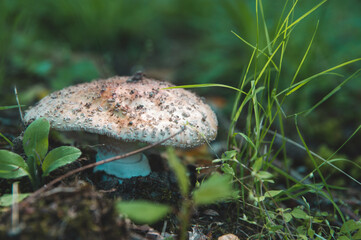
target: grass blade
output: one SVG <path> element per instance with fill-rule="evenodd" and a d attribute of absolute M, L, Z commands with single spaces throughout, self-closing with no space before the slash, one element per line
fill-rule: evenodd
<path fill-rule="evenodd" d="M 321 72 L 303 80 L 295 84 L 295 86 L 285 95 L 287 96 L 293 93 L 308 83 L 312 80 L 319 76 L 323 75 L 337 69 L 353 63 L 361 60 L 361 58 L 357 58 L 340 64 L 328 69 Z"/>
<path fill-rule="evenodd" d="M 13 146 L 14 144 L 5 136 L 1 133 L 0 132 L 0 137 L 2 137 L 9 145 Z"/>
<path fill-rule="evenodd" d="M 247 93 L 237 88 L 230 86 L 222 84 L 196 84 L 192 85 L 184 85 L 169 87 L 165 88 L 161 88 L 165 90 L 169 89 L 184 88 L 196 88 L 213 87 L 221 87 L 231 89 L 247 95 Z"/>
<path fill-rule="evenodd" d="M 240 36 L 233 31 L 231 31 L 235 36 L 241 40 L 247 45 L 251 47 L 253 49 L 267 57 L 267 59 L 271 59 L 270 58 L 264 51 L 260 49 L 248 42 Z M 276 68 L 277 71 L 279 71 L 279 70 L 276 64 L 275 64 L 273 60 L 271 60 L 272 65 Z"/>
<path fill-rule="evenodd" d="M 20 106 L 16 105 L 13 105 L 9 106 L 0 106 L 0 110 L 5 110 L 10 109 L 17 108 Z M 24 105 L 19 105 L 22 106 L 26 106 Z"/>
<path fill-rule="evenodd" d="M 335 88 L 325 96 L 318 102 L 308 110 L 301 113 L 304 113 L 304 115 L 308 115 L 310 113 L 316 108 L 331 97 L 342 88 L 342 86 L 348 82 L 350 80 L 357 76 L 361 70 L 361 69 L 359 69 L 349 77 L 342 82 Z"/>

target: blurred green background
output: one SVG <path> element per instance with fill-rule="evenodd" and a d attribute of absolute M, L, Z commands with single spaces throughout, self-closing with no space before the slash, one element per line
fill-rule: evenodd
<path fill-rule="evenodd" d="M 221 83 L 237 87 L 250 57 L 252 49 L 239 40 L 231 31 L 235 32 L 254 45 L 257 37 L 256 26 L 255 1 L 216 0 L 212 1 L 200 0 L 162 0 L 148 1 L 144 0 L 122 1 L 87 0 L 35 1 L 11 0 L 0 0 L 0 85 L 1 91 L 0 106 L 16 104 L 12 86 L 17 86 L 22 104 L 30 105 L 52 91 L 81 82 L 118 75 L 129 75 L 138 70 L 143 70 L 148 76 L 180 84 Z M 303 79 L 341 63 L 361 56 L 361 1 L 356 0 L 344 1 L 329 0 L 313 14 L 309 16 L 296 27 L 287 48 L 283 65 L 280 85 L 284 87 L 288 85 L 302 58 L 319 20 L 319 28 L 311 52 L 301 70 L 298 80 Z M 340 91 L 300 123 L 308 141 L 316 148 L 327 146 L 326 150 L 336 150 L 360 124 L 361 110 L 359 106 L 361 98 L 361 80 L 359 76 L 345 84 Z M 286 99 L 284 110 L 289 114 L 308 109 L 345 79 L 338 76 L 328 75 L 320 78 Z M 262 1 L 269 33 L 274 34 L 285 1 Z M 234 92 L 226 89 L 212 88 L 204 88 L 193 90 L 204 96 L 216 97 L 226 103 L 222 111 L 226 117 L 231 111 Z M 357 135 L 344 150 L 348 157 L 355 158 L 360 155 L 358 144 L 360 137 Z M 311 0 L 303 0 L 298 4 L 295 19 L 316 5 L 317 1 Z M 359 62 L 336 71 L 346 77 L 349 76 L 361 67 Z M 265 45 L 265 34 L 260 34 L 259 42 Z M 298 138 L 291 130 L 285 134 L 291 138 Z"/>

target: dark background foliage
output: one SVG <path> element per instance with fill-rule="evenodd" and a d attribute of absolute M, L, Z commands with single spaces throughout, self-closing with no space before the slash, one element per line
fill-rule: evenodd
<path fill-rule="evenodd" d="M 74 84 L 117 75 L 129 75 L 138 70 L 143 70 L 148 76 L 181 84 L 219 83 L 237 86 L 249 59 L 252 49 L 239 40 L 231 31 L 235 32 L 254 45 L 257 40 L 255 6 L 255 1 L 215 0 L 217 1 L 167 0 L 148 1 L 142 0 L 126 1 L 76 0 L 50 1 L 46 0 L 30 1 L 10 0 L 1 0 L 0 5 L 0 106 L 16 104 L 12 86 L 17 85 L 21 103 L 29 106 L 52 91 Z M 345 61 L 360 57 L 361 49 L 361 2 L 356 0 L 348 1 L 340 1 L 330 0 L 295 28 L 285 56 L 280 85 L 286 87 L 297 68 L 319 21 L 319 27 L 313 46 L 297 80 L 301 80 Z M 325 144 L 331 152 L 343 143 L 359 124 L 361 117 L 361 110 L 359 106 L 361 91 L 360 77 L 356 77 L 308 117 L 302 119 L 301 123 L 308 139 L 316 148 Z M 328 75 L 319 78 L 288 98 L 284 107 L 285 112 L 290 114 L 307 109 L 317 102 L 345 78 L 334 75 Z M 269 32 L 274 35 L 283 6 L 284 1 L 263 1 L 263 7 Z M 234 94 L 229 90 L 214 88 L 204 88 L 193 90 L 204 96 L 221 98 L 226 104 L 223 110 L 225 117 L 231 111 Z M 295 18 L 299 17 L 315 5 L 314 1 L 308 0 L 299 3 Z M 359 62 L 338 70 L 346 78 L 361 67 Z M 359 154 L 356 138 L 344 152 L 355 159 Z M 259 37 L 260 44 L 264 46 L 267 41 L 262 33 Z M 290 132 L 285 134 L 291 138 L 298 137 Z"/>

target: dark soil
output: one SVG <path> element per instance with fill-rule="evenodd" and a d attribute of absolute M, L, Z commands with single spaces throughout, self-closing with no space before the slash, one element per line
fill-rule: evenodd
<path fill-rule="evenodd" d="M 138 226 L 130 223 L 130 221 L 117 214 L 114 205 L 116 199 L 130 200 L 135 199 L 145 199 L 157 202 L 170 204 L 177 211 L 182 200 L 174 175 L 161 164 L 161 157 L 155 154 L 148 156 L 157 167 L 149 176 L 132 178 L 119 184 L 117 179 L 109 176 L 105 180 L 102 172 L 94 173 L 90 170 L 82 172 L 63 181 L 60 185 L 45 192 L 32 201 L 21 207 L 19 211 L 19 223 L 14 227 L 11 223 L 12 216 L 9 208 L 4 208 L 0 220 L 0 239 L 163 239 L 160 235 L 165 223 L 167 223 L 166 231 L 168 235 L 175 234 L 179 223 L 175 214 L 171 214 L 164 220 L 151 226 Z M 224 203 L 200 209 L 194 209 L 194 214 L 191 223 L 193 227 L 188 230 L 209 239 L 227 233 L 232 232 L 241 236 L 248 236 L 245 232 L 252 233 L 257 229 L 252 225 L 244 223 L 242 232 L 238 230 L 242 222 L 235 222 L 231 219 L 237 219 L 235 208 L 237 207 L 235 203 Z M 60 176 L 65 172 L 92 162 L 94 159 L 86 159 L 88 152 L 83 150 L 83 156 L 76 162 L 55 171 L 48 181 Z M 31 192 L 31 187 L 28 179 L 22 179 L 20 183 L 21 192 Z M 10 192 L 12 181 L 0 180 L 2 192 Z M 196 176 L 193 171 L 190 176 Z"/>

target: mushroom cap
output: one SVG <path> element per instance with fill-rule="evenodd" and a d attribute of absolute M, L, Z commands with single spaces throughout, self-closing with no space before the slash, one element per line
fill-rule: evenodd
<path fill-rule="evenodd" d="M 173 138 L 162 144 L 178 147 L 193 147 L 215 139 L 217 132 L 217 119 L 215 114 L 211 109 L 202 99 L 191 92 L 183 89 L 162 89 L 175 86 L 169 83 L 146 78 L 135 81 L 129 81 L 129 77 L 112 77 L 112 78 L 74 85 L 52 93 L 41 100 L 33 107 L 28 110 L 24 118 L 25 122 L 29 123 L 38 118 L 43 117 L 47 118 L 53 128 L 62 131 L 83 131 L 107 136 L 124 141 L 137 141 L 149 143 L 154 143 L 162 140 L 177 132 L 185 126 L 185 130 Z"/>

